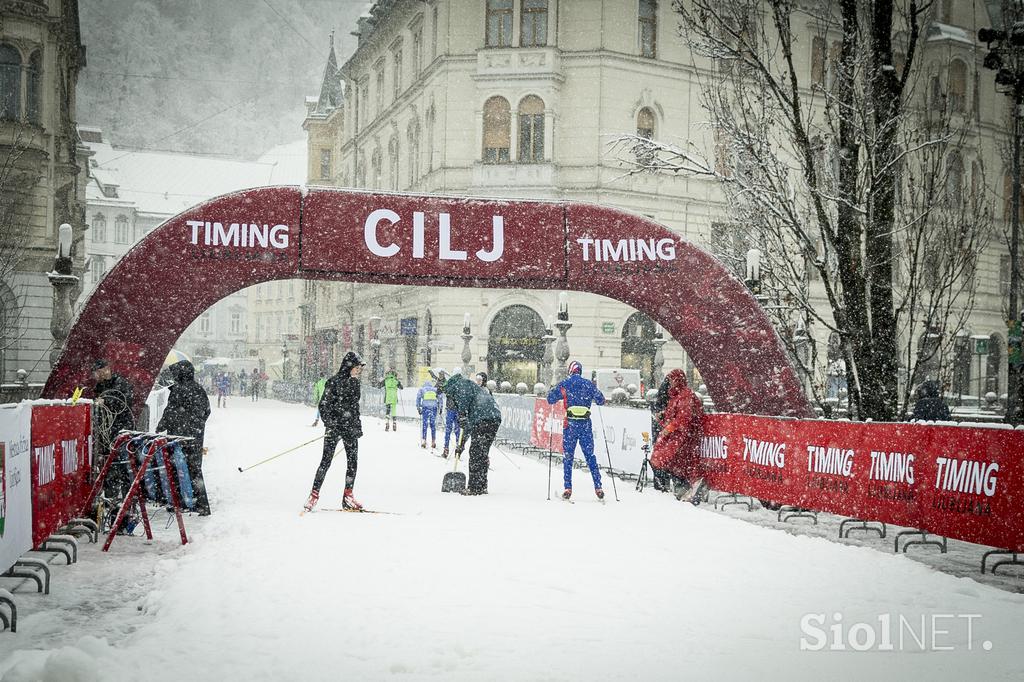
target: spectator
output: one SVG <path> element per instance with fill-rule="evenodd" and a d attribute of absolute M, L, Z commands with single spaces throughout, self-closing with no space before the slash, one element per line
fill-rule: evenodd
<path fill-rule="evenodd" d="M 204 390 L 195 380 L 195 371 L 193 366 L 188 360 L 181 360 L 170 367 L 175 383 L 171 386 L 166 408 L 157 427 L 157 431 L 165 431 L 169 434 L 189 437 L 194 440 L 182 442 L 182 449 L 185 455 L 196 501 L 195 508 L 201 517 L 210 515 L 210 507 L 202 471 L 204 447 L 205 424 L 211 412 L 209 400 Z"/>

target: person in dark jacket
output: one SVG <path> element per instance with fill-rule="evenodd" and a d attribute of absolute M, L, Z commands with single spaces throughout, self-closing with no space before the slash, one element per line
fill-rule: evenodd
<path fill-rule="evenodd" d="M 347 461 L 344 495 L 342 505 L 344 509 L 361 510 L 362 506 L 353 498 L 353 488 L 357 470 L 358 438 L 362 436 L 359 402 L 360 398 L 360 377 L 364 363 L 356 353 L 350 351 L 344 356 L 338 373 L 327 380 L 319 406 L 320 417 L 326 429 L 322 459 L 315 476 L 311 493 L 304 507 L 306 511 L 311 511 L 317 504 L 320 489 L 332 462 L 339 439 L 344 445 Z"/>
<path fill-rule="evenodd" d="M 918 398 L 914 405 L 912 419 L 920 421 L 949 421 L 951 417 L 949 409 L 940 394 L 938 382 L 933 380 L 924 382 L 917 390 Z"/>
<path fill-rule="evenodd" d="M 465 495 L 482 495 L 488 493 L 489 449 L 495 438 L 501 423 L 501 413 L 494 399 L 487 389 L 481 387 L 460 374 L 456 374 L 446 380 L 441 388 L 449 402 L 448 409 L 456 408 L 463 435 L 456 446 L 456 456 L 461 455 L 467 439 L 471 440 L 469 460 L 469 475 Z"/>
<path fill-rule="evenodd" d="M 94 389 L 96 416 L 94 426 L 97 448 L 100 453 L 107 453 L 117 434 L 123 430 L 136 430 L 132 410 L 134 394 L 133 388 L 126 378 L 113 372 L 107 360 L 98 358 L 92 366 L 92 377 L 96 383 Z M 107 496 L 118 499 L 126 493 L 130 484 L 131 476 L 127 465 L 113 467 L 106 478 L 104 489 Z"/>
<path fill-rule="evenodd" d="M 210 506 L 202 471 L 204 447 L 205 424 L 211 413 L 210 402 L 205 390 L 195 381 L 195 369 L 191 362 L 183 360 L 174 364 L 169 368 L 174 381 L 169 390 L 168 401 L 163 414 L 157 426 L 157 431 L 175 435 L 186 436 L 194 440 L 182 442 L 181 446 L 185 455 L 196 501 L 195 508 L 200 516 L 210 515 Z"/>
<path fill-rule="evenodd" d="M 650 408 L 652 415 L 652 443 L 656 444 L 659 435 L 661 431 L 661 422 L 669 402 L 669 381 L 666 375 L 658 388 L 655 400 L 651 403 Z M 654 488 L 659 491 L 666 492 L 671 491 L 671 474 L 665 470 L 656 468 L 652 465 Z"/>

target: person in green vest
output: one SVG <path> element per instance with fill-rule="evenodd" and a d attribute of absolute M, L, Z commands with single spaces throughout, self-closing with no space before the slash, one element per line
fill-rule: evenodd
<path fill-rule="evenodd" d="M 386 431 L 391 430 L 397 431 L 397 420 L 396 411 L 398 400 L 398 391 L 404 388 L 402 384 L 398 378 L 395 370 L 392 368 L 387 371 L 383 381 L 383 387 L 385 391 L 385 413 Z"/>
<path fill-rule="evenodd" d="M 313 386 L 313 401 L 316 406 L 316 410 L 315 419 L 312 425 L 314 427 L 319 426 L 320 418 L 319 404 L 324 393 L 326 385 L 326 378 L 322 372 Z"/>

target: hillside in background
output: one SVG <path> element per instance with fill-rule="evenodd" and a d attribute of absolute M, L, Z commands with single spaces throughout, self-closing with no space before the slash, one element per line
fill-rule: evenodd
<path fill-rule="evenodd" d="M 335 44 L 340 62 L 356 47 L 351 32 L 357 18 L 370 4 L 360 0 L 80 0 L 82 36 L 87 48 L 87 66 L 79 79 L 77 120 L 81 124 L 102 127 L 108 140 L 119 146 L 255 158 L 275 145 L 303 138 L 304 97 L 318 94 L 328 52 L 331 29 L 336 31 Z"/>

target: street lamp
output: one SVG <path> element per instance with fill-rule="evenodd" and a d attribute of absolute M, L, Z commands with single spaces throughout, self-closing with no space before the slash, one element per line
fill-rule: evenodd
<path fill-rule="evenodd" d="M 555 346 L 555 356 L 558 362 L 552 383 L 556 384 L 567 377 L 567 362 L 570 354 L 567 336 L 567 331 L 573 326 L 569 320 L 568 303 L 568 293 L 564 291 L 559 293 L 558 300 L 558 313 L 555 325 L 560 333 Z"/>
<path fill-rule="evenodd" d="M 469 312 L 465 312 L 464 316 L 462 337 L 464 344 L 461 355 L 463 372 L 463 376 L 468 376 L 472 373 L 473 369 L 471 365 L 472 355 L 469 344 L 470 341 L 473 337 L 471 331 L 471 317 Z"/>
<path fill-rule="evenodd" d="M 50 355 L 51 367 L 55 365 L 63 350 L 64 344 L 68 336 L 72 316 L 71 293 L 79 280 L 72 273 L 72 264 L 71 251 L 73 235 L 72 227 L 65 222 L 58 229 L 58 247 L 52 271 L 46 274 L 54 289 L 53 308 L 51 319 L 51 334 L 54 340 Z"/>
<path fill-rule="evenodd" d="M 1010 318 L 1007 323 L 1008 330 L 1007 405 L 1005 418 L 1006 422 L 1017 423 L 1020 399 L 1018 394 L 1021 386 L 1021 321 L 1015 319 L 1019 312 L 1018 292 L 1020 281 L 1019 255 L 1021 160 L 1021 131 L 1020 120 L 1024 100 L 1024 21 L 1013 21 L 1008 31 L 985 27 L 978 31 L 978 40 L 987 44 L 989 51 L 982 62 L 985 68 L 996 71 L 995 81 L 998 91 L 1012 98 L 1012 179 L 1011 202 L 1010 273 L 1008 309 Z M 1009 346 L 1015 341 L 1017 348 Z"/>

